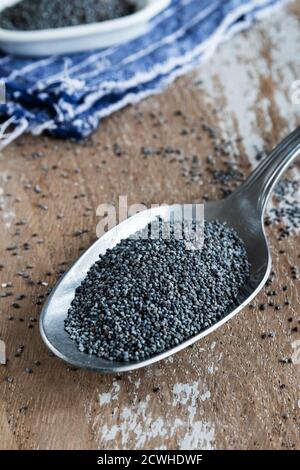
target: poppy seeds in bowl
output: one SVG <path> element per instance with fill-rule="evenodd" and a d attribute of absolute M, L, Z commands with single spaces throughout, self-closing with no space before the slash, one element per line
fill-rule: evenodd
<path fill-rule="evenodd" d="M 6 8 L 0 12 L 0 27 L 9 30 L 19 30 L 28 31 L 81 25 L 110 20 L 132 14 L 137 10 L 136 4 L 129 0 L 74 0 L 70 1 L 52 0 L 23 0 L 16 4 Z"/>

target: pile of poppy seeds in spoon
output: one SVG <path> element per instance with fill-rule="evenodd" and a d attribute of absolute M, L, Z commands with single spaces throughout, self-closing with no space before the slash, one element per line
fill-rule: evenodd
<path fill-rule="evenodd" d="M 110 20 L 132 14 L 137 10 L 136 4 L 129 0 L 74 0 L 70 1 L 52 0 L 23 0 L 16 4 L 6 8 L 0 13 L 0 27 L 9 30 L 21 30 L 28 31 L 79 25 Z"/>
<path fill-rule="evenodd" d="M 179 239 L 174 234 L 177 230 L 171 229 L 169 238 L 163 237 L 161 231 L 157 237 L 139 237 L 139 232 L 133 237 L 125 239 L 104 254 L 99 256 L 99 260 L 92 265 L 81 285 L 77 288 L 65 321 L 65 329 L 77 344 L 79 350 L 105 359 L 128 362 L 146 359 L 171 348 L 194 336 L 217 322 L 231 311 L 240 291 L 248 279 L 250 267 L 244 245 L 234 229 L 218 221 L 204 223 L 204 242 L 201 249 L 187 249 L 187 234 Z"/>

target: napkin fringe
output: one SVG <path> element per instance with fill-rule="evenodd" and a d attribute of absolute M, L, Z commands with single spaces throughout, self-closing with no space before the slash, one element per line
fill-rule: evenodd
<path fill-rule="evenodd" d="M 4 149 L 8 145 L 16 139 L 27 131 L 29 127 L 29 123 L 27 119 L 23 117 L 18 122 L 13 115 L 3 123 L 1 124 L 0 129 L 0 151 Z M 9 126 L 14 126 L 12 131 L 8 132 Z"/>

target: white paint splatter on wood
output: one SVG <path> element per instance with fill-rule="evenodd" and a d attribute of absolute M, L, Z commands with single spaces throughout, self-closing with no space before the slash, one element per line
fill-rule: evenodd
<path fill-rule="evenodd" d="M 177 383 L 171 389 L 171 394 L 167 404 L 169 408 L 177 411 L 174 413 L 157 415 L 157 411 L 153 409 L 152 397 L 149 393 L 143 398 L 131 389 L 131 404 L 121 405 L 119 398 L 124 392 L 119 383 L 114 381 L 111 386 L 111 390 L 99 395 L 99 409 L 91 421 L 92 429 L 97 438 L 98 442 L 113 448 L 116 440 L 120 443 L 122 449 L 131 448 L 137 449 L 150 448 L 159 448 L 168 439 L 175 439 L 179 449 L 213 449 L 214 435 L 214 428 L 211 423 L 206 420 L 199 420 L 203 413 L 203 403 L 211 398 L 210 391 L 196 381 L 190 383 Z M 111 419 L 109 423 L 102 421 L 102 411 L 107 406 L 111 409 Z M 141 382 L 130 377 L 130 385 L 138 390 Z M 160 391 L 168 393 L 166 384 L 166 389 Z"/>
<path fill-rule="evenodd" d="M 291 98 L 293 80 L 299 78 L 294 67 L 295 57 L 299 56 L 299 25 L 296 17 L 286 10 L 280 10 L 264 20 L 263 25 L 250 30 L 246 34 L 237 36 L 223 45 L 207 65 L 199 67 L 197 78 L 202 83 L 201 87 L 205 92 L 209 103 L 220 108 L 222 115 L 222 120 L 217 124 L 223 133 L 223 137 L 237 138 L 241 136 L 246 154 L 253 166 L 257 165 L 255 158 L 258 149 L 264 149 L 265 143 L 261 135 L 260 121 L 258 123 L 258 115 L 262 116 L 264 124 L 264 130 L 268 132 L 273 129 L 272 103 L 266 94 L 262 93 L 261 87 L 264 80 L 271 76 L 275 91 L 271 99 L 274 98 L 277 110 L 280 114 L 276 118 L 277 122 L 281 118 L 287 123 L 291 131 L 296 125 L 297 105 L 293 105 Z M 283 135 L 278 135 L 279 140 Z M 286 129 L 282 129 L 285 134 Z"/>
<path fill-rule="evenodd" d="M 8 230 L 10 229 L 12 221 L 14 220 L 16 216 L 14 211 L 8 206 L 7 197 L 5 197 L 5 193 L 4 186 L 5 184 L 8 180 L 8 173 L 4 171 L 0 173 L 0 216 L 3 222 L 3 226 Z"/>
<path fill-rule="evenodd" d="M 0 340 L 0 363 L 1 365 L 5 365 L 6 363 L 6 346 L 4 341 Z"/>
<path fill-rule="evenodd" d="M 300 364 L 300 340 L 296 340 L 292 342 L 292 346 L 293 350 L 292 359 L 293 364 L 298 365 Z"/>

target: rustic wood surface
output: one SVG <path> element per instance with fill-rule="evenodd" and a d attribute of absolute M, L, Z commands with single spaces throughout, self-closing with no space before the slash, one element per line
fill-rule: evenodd
<path fill-rule="evenodd" d="M 212 155 L 215 168 L 223 169 L 225 160 L 235 161 L 239 170 L 247 175 L 257 163 L 255 154 L 270 148 L 299 123 L 299 105 L 291 100 L 292 82 L 300 77 L 299 23 L 300 13 L 295 3 L 265 18 L 251 29 L 223 45 L 209 62 L 201 65 L 195 73 L 181 78 L 160 95 L 117 113 L 103 122 L 98 132 L 81 145 L 40 137 L 25 137 L 10 146 L 0 155 L 1 251 L 1 292 L 11 292 L 12 296 L 0 298 L 0 339 L 6 343 L 8 364 L 0 366 L 0 449 L 104 449 L 165 448 L 169 449 L 300 448 L 300 407 L 299 370 L 300 327 L 299 280 L 291 278 L 290 267 L 300 263 L 299 233 L 294 232 L 285 240 L 278 240 L 278 223 L 267 227 L 273 258 L 274 279 L 270 288 L 277 291 L 276 302 L 283 307 L 277 311 L 272 306 L 260 311 L 259 304 L 268 302 L 267 287 L 256 299 L 256 308 L 246 308 L 236 317 L 197 345 L 153 366 L 129 374 L 106 376 L 83 370 L 75 370 L 49 353 L 40 336 L 37 322 L 46 294 L 55 283 L 60 271 L 67 268 L 95 238 L 97 205 L 104 202 L 117 203 L 119 195 L 128 195 L 128 202 L 158 203 L 202 201 L 203 197 L 220 198 L 223 184 L 212 181 L 206 157 Z M 231 140 L 227 153 L 219 155 L 216 140 Z M 165 148 L 162 153 L 145 158 L 141 151 L 143 146 L 153 149 Z M 183 161 L 165 147 L 182 150 Z M 215 139 L 205 129 L 205 125 L 212 126 L 217 134 Z M 73 236 L 77 229 L 88 230 L 81 236 Z M 115 142 L 120 146 L 121 156 L 114 151 Z M 283 305 L 286 294 L 291 301 L 290 305 Z M 299 173 L 299 161 L 291 171 Z M 281 291 L 282 284 L 288 287 L 287 293 Z M 193 176 L 187 174 L 193 165 Z M 10 281 L 14 287 L 4 287 Z"/>

